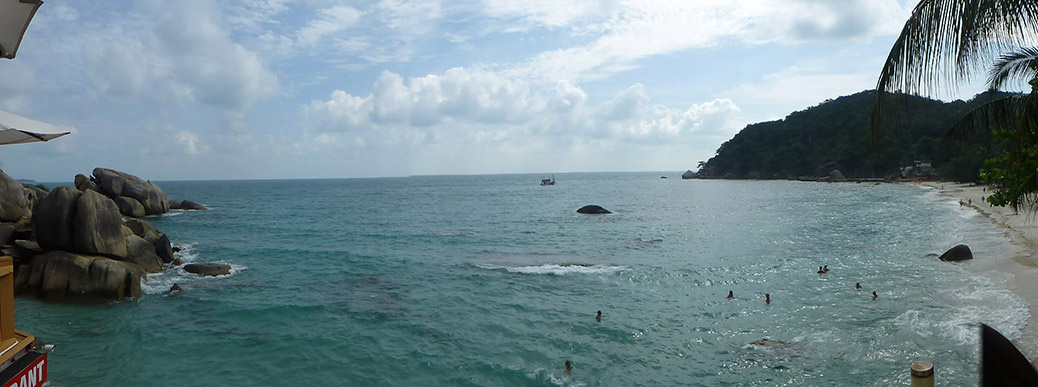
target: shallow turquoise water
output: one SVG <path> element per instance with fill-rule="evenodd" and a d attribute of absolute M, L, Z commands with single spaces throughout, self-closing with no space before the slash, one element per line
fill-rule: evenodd
<path fill-rule="evenodd" d="M 230 277 L 202 280 L 177 271 L 151 277 L 141 300 L 101 306 L 54 305 L 18 299 L 18 326 L 57 346 L 51 358 L 50 378 L 56 386 L 450 385 L 455 386 L 518 385 L 876 385 L 907 384 L 907 368 L 913 360 L 933 360 L 942 386 L 976 385 L 976 322 L 985 321 L 1013 338 L 1029 318 L 1023 302 L 1004 288 L 1005 279 L 993 270 L 992 258 L 1008 253 L 1006 236 L 982 217 L 928 191 L 914 186 L 740 181 L 661 180 L 658 173 L 558 174 L 556 187 L 540 187 L 537 175 L 457 176 L 349 180 L 175 182 L 160 183 L 168 195 L 211 205 L 212 211 L 175 213 L 150 220 L 185 249 L 180 255 L 190 262 L 228 262 L 236 268 Z M 939 263 L 924 254 L 939 253 L 958 242 L 972 245 L 977 259 L 966 265 Z M 586 204 L 599 204 L 615 212 L 607 216 L 584 216 L 573 211 Z M 765 350 L 746 345 L 762 337 L 791 343 L 787 347 Z M 187 291 L 171 297 L 163 292 L 175 281 Z M 567 359 L 575 364 L 571 378 L 561 369 Z M 823 277 L 815 273 L 821 264 L 833 270 Z M 765 306 L 762 294 L 770 293 L 774 302 Z M 593 319 L 598 309 L 605 315 L 600 323 Z M 737 298 L 724 300 L 730 289 Z"/>

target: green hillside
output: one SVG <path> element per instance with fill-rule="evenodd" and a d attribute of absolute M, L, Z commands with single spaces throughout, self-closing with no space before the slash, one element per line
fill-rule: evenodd
<path fill-rule="evenodd" d="M 915 161 L 929 162 L 936 171 L 936 177 L 961 181 L 975 181 L 983 160 L 992 156 L 992 136 L 986 133 L 975 136 L 966 144 L 943 144 L 943 136 L 955 122 L 974 107 L 1000 95 L 984 93 L 968 101 L 943 102 L 919 97 L 906 97 L 896 122 L 891 122 L 885 146 L 872 150 L 866 145 L 865 138 L 876 91 L 865 91 L 856 94 L 826 101 L 816 106 L 790 114 L 785 119 L 748 125 L 730 140 L 724 143 L 700 171 L 699 178 L 797 179 L 824 176 L 836 168 L 849 178 L 881 178 L 900 177 L 900 167 L 914 165 Z"/>

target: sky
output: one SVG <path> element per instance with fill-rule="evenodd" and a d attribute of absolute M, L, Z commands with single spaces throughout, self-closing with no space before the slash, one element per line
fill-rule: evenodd
<path fill-rule="evenodd" d="M 106 166 L 153 180 L 335 178 L 452 174 L 547 173 L 606 171 L 684 171 L 711 157 L 720 145 L 748 124 L 780 118 L 832 98 L 874 88 L 883 61 L 915 2 L 900 0 L 610 0 L 334 1 L 330 0 L 158 1 L 91 1 L 47 0 L 37 13 L 14 60 L 0 60 L 0 109 L 65 128 L 73 134 L 47 143 L 0 147 L 0 167 L 11 176 L 42 181 L 71 181 L 75 174 Z"/>

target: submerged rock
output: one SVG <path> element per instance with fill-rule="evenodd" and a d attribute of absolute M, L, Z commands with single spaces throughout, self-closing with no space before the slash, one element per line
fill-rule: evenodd
<path fill-rule="evenodd" d="M 765 339 L 761 339 L 751 342 L 749 345 L 766 348 L 771 348 L 782 347 L 790 344 L 785 342 L 775 340 Z"/>
<path fill-rule="evenodd" d="M 600 206 L 596 205 L 588 205 L 583 207 L 582 207 L 575 212 L 585 214 L 611 214 L 611 212 Z"/>
<path fill-rule="evenodd" d="M 184 266 L 184 270 L 187 272 L 204 276 L 216 276 L 229 274 L 231 267 L 225 264 L 207 263 L 201 263 L 199 264 L 189 264 Z"/>
<path fill-rule="evenodd" d="M 957 245 L 947 251 L 939 257 L 940 260 L 954 262 L 968 260 L 973 259 L 972 253 L 970 249 L 967 245 Z"/>

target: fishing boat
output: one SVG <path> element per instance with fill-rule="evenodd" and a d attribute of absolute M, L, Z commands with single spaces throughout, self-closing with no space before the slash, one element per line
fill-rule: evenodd
<path fill-rule="evenodd" d="M 553 174 L 550 178 L 546 178 L 542 179 L 540 185 L 542 186 L 555 185 L 555 180 Z"/>

